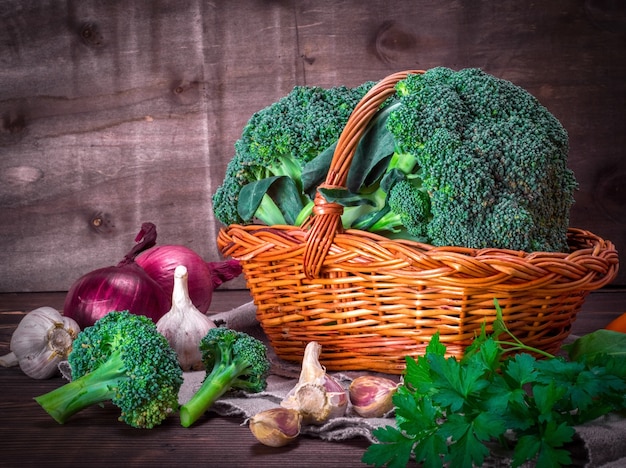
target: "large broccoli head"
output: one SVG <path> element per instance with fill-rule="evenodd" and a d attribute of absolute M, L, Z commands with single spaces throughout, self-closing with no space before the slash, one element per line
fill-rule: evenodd
<path fill-rule="evenodd" d="M 109 401 L 121 409 L 120 420 L 134 427 L 151 428 L 159 424 L 178 408 L 178 392 L 183 381 L 182 372 L 175 353 L 163 335 L 158 332 L 153 321 L 145 316 L 132 314 L 127 311 L 107 313 L 91 327 L 85 328 L 76 338 L 68 358 L 72 373 L 72 381 L 36 399 L 40 405 L 60 423 L 64 423 L 70 416 L 89 406 Z"/>
<path fill-rule="evenodd" d="M 310 86 L 297 86 L 286 96 L 252 115 L 235 144 L 235 154 L 228 164 L 223 182 L 213 196 L 213 210 L 217 219 L 225 224 L 247 223 L 252 220 L 240 217 L 237 206 L 240 190 L 248 183 L 274 176 L 286 175 L 292 178 L 301 190 L 301 172 L 304 165 L 333 144 L 339 137 L 354 107 L 374 84 L 367 82 L 355 88 L 349 88 L 341 86 L 330 88 Z"/>
<path fill-rule="evenodd" d="M 432 215 L 426 227 L 428 240 L 435 245 L 454 245 L 478 248 L 487 247 L 516 249 L 528 251 L 567 251 L 566 235 L 576 182 L 573 172 L 567 168 L 568 136 L 559 121 L 529 93 L 520 87 L 476 69 L 452 70 L 445 68 L 434 68 L 421 75 L 411 75 L 396 85 L 401 104 L 389 116 L 388 128 L 402 149 L 415 155 L 418 162 L 416 173 L 422 180 L 422 187 L 430 194 Z"/>

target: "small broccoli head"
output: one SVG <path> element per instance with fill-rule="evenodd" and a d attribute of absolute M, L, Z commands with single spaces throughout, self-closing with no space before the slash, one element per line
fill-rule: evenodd
<path fill-rule="evenodd" d="M 230 390 L 240 390 L 252 393 L 256 393 L 264 390 L 267 384 L 266 380 L 270 370 L 270 363 L 267 357 L 267 347 L 259 340 L 243 332 L 233 330 L 226 327 L 216 327 L 209 330 L 200 342 L 199 347 L 207 374 L 201 386 L 188 402 L 182 405 L 180 409 L 181 426 L 188 427 L 194 423 L 217 399 Z"/>
<path fill-rule="evenodd" d="M 241 336 L 234 342 L 233 349 L 233 354 L 234 358 L 241 363 L 242 368 L 245 366 L 246 371 L 241 373 L 237 379 L 232 383 L 232 388 L 254 393 L 265 390 L 267 384 L 266 379 L 270 370 L 270 363 L 266 356 L 267 348 L 261 341 L 248 336 Z"/>
<path fill-rule="evenodd" d="M 58 422 L 63 423 L 73 414 L 89 406 L 109 400 L 121 410 L 120 420 L 134 427 L 151 428 L 159 424 L 178 407 L 178 392 L 182 383 L 182 372 L 175 353 L 163 335 L 158 332 L 153 321 L 145 316 L 132 314 L 127 311 L 107 313 L 91 327 L 84 328 L 74 341 L 72 351 L 68 357 L 73 379 L 70 383 L 36 399 Z"/>
<path fill-rule="evenodd" d="M 431 217 L 431 202 L 429 194 L 420 187 L 421 184 L 414 184 L 410 179 L 403 179 L 392 186 L 389 192 L 387 199 L 391 211 L 397 218 L 399 223 L 398 227 L 405 229 L 410 236 L 416 238 L 425 238 L 427 231 L 427 227 Z"/>
<path fill-rule="evenodd" d="M 233 380 L 229 386 L 233 389 L 239 389 L 251 392 L 258 392 L 264 390 L 266 386 L 266 378 L 269 372 L 270 365 L 266 355 L 267 351 L 265 344 L 243 332 L 233 330 L 226 327 L 216 327 L 208 332 L 200 342 L 199 347 L 202 355 L 202 359 L 208 374 L 207 380 L 213 370 L 217 373 L 226 368 L 233 374 Z"/>
<path fill-rule="evenodd" d="M 217 219 L 225 224 L 248 223 L 251 219 L 242 219 L 237 208 L 241 188 L 251 182 L 274 176 L 288 175 L 301 187 L 301 177 L 302 167 L 320 153 L 332 145 L 339 137 L 353 109 L 374 83 L 368 82 L 354 88 L 340 87 L 326 88 L 310 86 L 297 86 L 286 96 L 253 114 L 244 127 L 241 136 L 235 143 L 235 154 L 227 166 L 224 180 L 213 196 L 213 211 Z"/>

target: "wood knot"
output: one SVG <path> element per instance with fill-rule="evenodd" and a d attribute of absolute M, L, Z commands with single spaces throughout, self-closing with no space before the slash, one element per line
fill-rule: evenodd
<path fill-rule="evenodd" d="M 14 144 L 22 140 L 28 132 L 27 131 L 27 121 L 24 114 L 10 111 L 3 115 L 0 124 L 0 145 Z"/>
<path fill-rule="evenodd" d="M 202 87 L 200 81 L 194 81 L 180 80 L 171 84 L 171 91 L 178 103 L 185 105 L 192 104 L 200 100 Z"/>
<path fill-rule="evenodd" d="M 20 114 L 11 115 L 5 114 L 2 120 L 2 129 L 7 132 L 12 134 L 21 133 L 26 127 L 26 120 L 24 115 Z"/>
<path fill-rule="evenodd" d="M 99 211 L 91 215 L 89 222 L 90 229 L 99 234 L 107 234 L 113 232 L 115 225 L 112 218 L 110 214 Z"/>
<path fill-rule="evenodd" d="M 44 172 L 39 168 L 31 166 L 13 166 L 15 167 L 10 167 L 0 173 L 0 178 L 9 185 L 15 187 L 25 187 L 35 183 L 42 179 L 44 176 Z"/>
<path fill-rule="evenodd" d="M 412 33 L 406 31 L 394 21 L 389 20 L 383 22 L 376 31 L 370 43 L 369 51 L 381 61 L 385 63 L 390 63 L 398 61 L 408 53 L 412 53 L 417 43 L 416 39 Z"/>
<path fill-rule="evenodd" d="M 91 47 L 100 47 L 104 45 L 104 40 L 99 28 L 97 24 L 89 22 L 90 23 L 84 23 L 81 27 L 79 33 L 82 42 Z"/>
<path fill-rule="evenodd" d="M 301 59 L 309 65 L 313 65 L 316 59 L 314 57 L 310 57 L 305 54 L 301 54 Z"/>

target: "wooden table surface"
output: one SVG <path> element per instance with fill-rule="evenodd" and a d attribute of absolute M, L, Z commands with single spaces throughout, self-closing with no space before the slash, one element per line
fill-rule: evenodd
<path fill-rule="evenodd" d="M 152 430 L 135 429 L 117 420 L 118 411 L 111 406 L 89 408 L 75 415 L 63 425 L 57 423 L 32 399 L 63 384 L 61 377 L 44 380 L 35 380 L 26 376 L 17 368 L 0 368 L 0 385 L 2 397 L 0 401 L 0 466 L 7 467 L 31 466 L 108 466 L 152 466 L 261 467 L 265 466 L 332 467 L 364 466 L 360 460 L 369 443 L 362 438 L 343 442 L 326 442 L 310 437 L 301 437 L 294 444 L 281 448 L 266 447 L 257 442 L 239 417 L 221 417 L 209 412 L 191 428 L 183 428 L 175 416 Z M 65 293 L 30 293 L 26 294 L 0 294 L 0 354 L 8 353 L 11 335 L 26 311 L 45 305 L 61 309 Z M 573 334 L 580 335 L 602 327 L 614 317 L 626 310 L 626 290 L 602 290 L 589 296 L 573 327 Z M 247 291 L 216 291 L 211 308 L 212 311 L 224 311 L 251 300 Z"/>

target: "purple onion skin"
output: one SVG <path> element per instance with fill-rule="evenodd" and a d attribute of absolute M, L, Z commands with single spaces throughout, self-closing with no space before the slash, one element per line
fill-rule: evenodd
<path fill-rule="evenodd" d="M 209 262 L 207 263 L 211 271 L 214 289 L 218 287 L 225 282 L 233 279 L 239 276 L 243 270 L 242 266 L 239 260 L 233 259 L 219 262 Z"/>
<path fill-rule="evenodd" d="M 146 271 L 146 273 L 158 283 L 169 298 L 170 304 L 174 283 L 174 271 L 177 266 L 184 265 L 188 271 L 188 289 L 190 298 L 195 307 L 202 313 L 206 313 L 209 309 L 212 299 L 213 290 L 222 283 L 237 276 L 241 273 L 241 267 L 238 261 L 232 260 L 221 262 L 207 262 L 197 253 L 184 245 L 159 245 L 142 252 L 135 258 L 135 262 Z"/>
<path fill-rule="evenodd" d="M 135 239 L 135 244 L 117 265 L 98 269 L 86 274 L 81 277 L 71 286 L 65 299 L 63 310 L 64 315 L 73 318 L 82 329 L 92 325 L 109 312 L 127 310 L 133 314 L 144 315 L 150 318 L 156 323 L 171 307 L 171 292 L 169 297 L 163 290 L 134 260 L 139 253 L 156 245 L 157 232 L 156 225 L 145 221 Z"/>
<path fill-rule="evenodd" d="M 145 273 L 141 267 L 133 262 L 124 265 L 107 267 L 95 270 L 79 278 L 71 287 L 66 297 L 63 308 L 63 314 L 74 319 L 82 329 L 92 325 L 109 312 L 127 310 L 134 314 L 147 316 L 156 323 L 163 315 L 169 311 L 171 300 L 157 283 Z"/>

